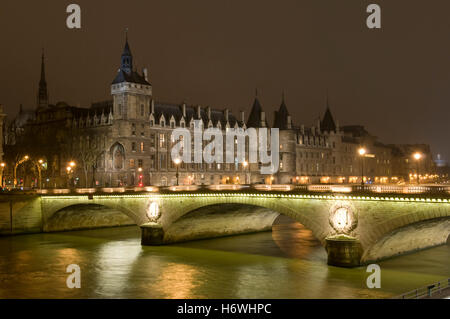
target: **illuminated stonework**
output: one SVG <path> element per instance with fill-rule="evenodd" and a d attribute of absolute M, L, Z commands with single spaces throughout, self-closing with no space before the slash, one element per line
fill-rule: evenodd
<path fill-rule="evenodd" d="M 353 207 L 349 202 L 345 201 L 339 201 L 332 206 L 330 210 L 330 216 L 329 218 L 330 224 L 333 228 L 338 234 L 348 234 L 355 229 L 358 223 L 357 216 Z"/>
<path fill-rule="evenodd" d="M 150 203 L 147 210 L 147 217 L 148 217 L 150 221 L 155 222 L 159 219 L 160 215 L 161 215 L 160 212 L 159 206 L 157 202 L 150 202 Z"/>

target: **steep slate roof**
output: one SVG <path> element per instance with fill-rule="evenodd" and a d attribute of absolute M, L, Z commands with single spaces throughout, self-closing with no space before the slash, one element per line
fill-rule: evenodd
<path fill-rule="evenodd" d="M 262 108 L 260 103 L 257 97 L 256 96 L 249 116 L 247 122 L 247 127 L 249 128 L 251 127 L 256 128 L 261 127 L 261 116 Z"/>
<path fill-rule="evenodd" d="M 288 129 L 288 119 L 289 113 L 286 106 L 284 97 L 284 93 L 283 96 L 281 104 L 278 111 L 275 111 L 274 123 L 273 128 L 278 128 L 283 130 Z"/>
<path fill-rule="evenodd" d="M 321 130 L 324 131 L 332 132 L 333 130 L 335 133 L 336 129 L 336 125 L 335 123 L 329 107 L 328 108 L 328 104 L 323 118 L 320 124 L 321 124 Z"/>
<path fill-rule="evenodd" d="M 357 125 L 349 125 L 341 127 L 342 131 L 345 133 L 351 134 L 354 137 L 360 137 L 369 136 L 369 135 L 368 131 L 363 127 L 365 126 Z"/>
<path fill-rule="evenodd" d="M 125 82 L 140 84 L 147 85 L 152 85 L 147 81 L 145 80 L 144 76 L 141 75 L 135 71 L 128 73 L 121 69 L 119 69 L 118 73 L 114 80 L 113 80 L 112 84 L 115 84 Z"/>

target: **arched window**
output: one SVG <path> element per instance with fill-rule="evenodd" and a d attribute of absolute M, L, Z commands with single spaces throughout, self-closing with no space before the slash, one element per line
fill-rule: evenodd
<path fill-rule="evenodd" d="M 115 170 L 119 170 L 123 169 L 124 165 L 125 157 L 125 151 L 123 146 L 119 143 L 115 143 L 111 148 L 110 150 L 110 154 L 112 158 L 113 167 Z"/>

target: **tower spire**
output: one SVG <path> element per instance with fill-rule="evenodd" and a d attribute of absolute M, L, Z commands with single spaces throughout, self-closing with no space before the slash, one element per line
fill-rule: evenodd
<path fill-rule="evenodd" d="M 48 106 L 48 96 L 47 85 L 45 75 L 45 57 L 44 50 L 42 47 L 41 66 L 41 74 L 39 83 L 39 87 L 37 97 L 37 107 L 39 108 L 43 108 Z"/>
<path fill-rule="evenodd" d="M 121 65 L 120 69 L 125 72 L 130 74 L 133 70 L 133 59 L 128 41 L 128 28 L 126 28 L 125 31 L 125 44 L 123 52 L 121 58 Z"/>

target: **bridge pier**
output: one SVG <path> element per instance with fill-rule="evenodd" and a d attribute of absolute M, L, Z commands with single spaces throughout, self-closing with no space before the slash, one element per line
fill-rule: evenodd
<path fill-rule="evenodd" d="M 141 244 L 150 246 L 153 245 L 163 245 L 164 233 L 164 231 L 161 225 L 156 224 L 152 223 L 153 224 L 145 224 L 140 226 L 142 234 L 141 237 Z"/>
<path fill-rule="evenodd" d="M 326 248 L 328 255 L 328 265 L 343 267 L 356 267 L 361 265 L 361 262 L 360 262 L 363 252 L 361 244 L 358 239 L 348 238 L 330 237 L 332 238 L 326 238 Z"/>

